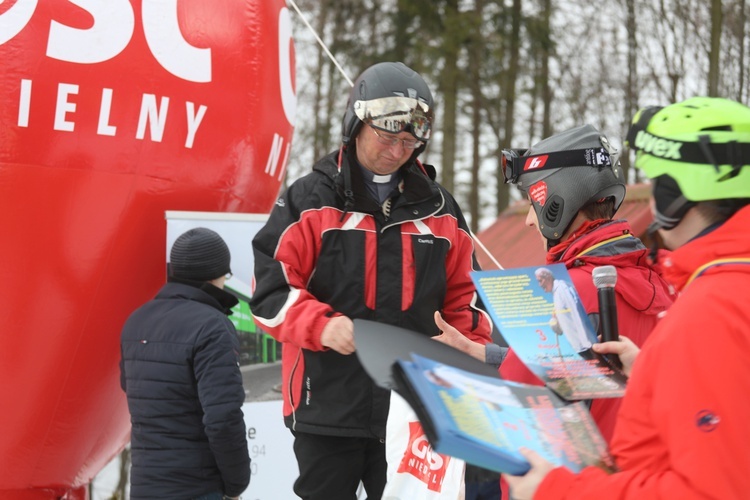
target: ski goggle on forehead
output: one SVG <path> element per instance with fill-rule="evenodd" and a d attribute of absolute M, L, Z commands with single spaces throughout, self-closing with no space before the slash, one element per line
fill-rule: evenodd
<path fill-rule="evenodd" d="M 354 104 L 354 111 L 359 119 L 377 129 L 394 134 L 406 131 L 410 133 L 417 139 L 425 142 L 430 138 L 433 118 L 433 112 L 426 103 L 414 98 L 394 96 L 368 100 L 357 100 Z"/>
<path fill-rule="evenodd" d="M 528 150 L 520 149 L 506 149 L 502 151 L 501 165 L 505 183 L 517 183 L 521 174 L 565 167 L 593 166 L 598 167 L 612 167 L 612 160 L 609 151 L 603 147 L 544 153 L 534 155 L 524 156 Z"/>

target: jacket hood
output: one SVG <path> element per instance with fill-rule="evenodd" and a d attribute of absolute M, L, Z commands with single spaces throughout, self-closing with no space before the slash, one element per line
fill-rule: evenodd
<path fill-rule="evenodd" d="M 666 310 L 672 303 L 674 292 L 667 282 L 654 267 L 649 265 L 648 257 L 649 251 L 641 241 L 633 235 L 629 223 L 624 220 L 616 220 L 602 225 L 583 235 L 571 244 L 559 260 L 569 267 L 580 267 L 591 273 L 595 267 L 605 265 L 614 265 L 617 271 L 616 293 L 635 309 L 646 314 L 658 314 Z"/>
<path fill-rule="evenodd" d="M 720 260 L 746 259 L 750 258 L 750 247 L 748 243 L 747 229 L 750 222 L 750 205 L 741 209 L 716 229 L 687 243 L 669 254 L 663 262 L 665 276 L 681 291 L 689 283 L 691 278 L 700 268 L 714 261 Z M 716 266 L 713 271 L 717 271 L 720 266 Z"/>

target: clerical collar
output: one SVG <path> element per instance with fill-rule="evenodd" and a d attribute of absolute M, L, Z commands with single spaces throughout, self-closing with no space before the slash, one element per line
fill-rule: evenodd
<path fill-rule="evenodd" d="M 369 170 L 357 162 L 359 168 L 363 175 L 364 183 L 371 196 L 381 204 L 389 197 L 394 189 L 398 186 L 400 175 L 398 172 L 391 174 L 383 175 L 379 175 Z"/>
<path fill-rule="evenodd" d="M 357 162 L 360 169 L 366 182 L 370 183 L 381 184 L 387 184 L 392 182 L 395 178 L 394 174 L 379 175 L 369 170 Z"/>

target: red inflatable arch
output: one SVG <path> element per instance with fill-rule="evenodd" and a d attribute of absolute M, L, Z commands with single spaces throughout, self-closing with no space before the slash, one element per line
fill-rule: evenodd
<path fill-rule="evenodd" d="M 0 499 L 86 499 L 88 483 L 129 440 L 129 415 L 119 383 L 119 330 L 128 314 L 158 291 L 165 274 L 165 210 L 182 210 L 261 213 L 269 211 L 277 196 L 287 160 L 295 117 L 294 58 L 290 15 L 283 0 L 7 0 L 0 3 L 0 271 Z"/>

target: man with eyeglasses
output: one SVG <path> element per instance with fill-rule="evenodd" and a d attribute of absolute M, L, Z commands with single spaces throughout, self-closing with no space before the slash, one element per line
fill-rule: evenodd
<path fill-rule="evenodd" d="M 353 319 L 360 318 L 402 327 L 431 336 L 439 333 L 432 316 L 437 310 L 465 336 L 483 345 L 490 340 L 491 322 L 480 306 L 469 272 L 478 268 L 468 227 L 455 199 L 435 181 L 435 168 L 417 161 L 430 139 L 434 117 L 432 93 L 420 75 L 401 63 L 384 62 L 366 69 L 355 81 L 342 122 L 342 147 L 317 161 L 311 173 L 293 183 L 279 199 L 263 229 L 254 237 L 255 285 L 251 306 L 258 326 L 282 342 L 284 420 L 295 436 L 294 447 L 300 473 L 293 490 L 302 499 L 354 499 L 361 480 L 368 498 L 380 499 L 386 482 L 385 433 L 390 393 L 374 384 L 354 354 Z"/>

